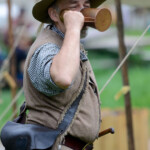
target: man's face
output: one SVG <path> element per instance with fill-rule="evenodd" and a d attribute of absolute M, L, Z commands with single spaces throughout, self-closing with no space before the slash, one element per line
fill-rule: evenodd
<path fill-rule="evenodd" d="M 90 0 L 57 0 L 56 5 L 57 9 L 56 7 L 57 12 L 56 10 L 58 21 L 57 23 L 56 21 L 56 26 L 63 32 L 65 32 L 65 28 L 64 25 L 60 20 L 59 16 L 61 11 L 65 9 L 70 10 L 77 11 L 81 11 L 81 9 L 85 8 L 89 8 L 90 6 Z M 85 33 L 85 28 L 83 29 L 84 31 L 84 35 Z M 81 33 L 82 35 L 82 32 Z"/>

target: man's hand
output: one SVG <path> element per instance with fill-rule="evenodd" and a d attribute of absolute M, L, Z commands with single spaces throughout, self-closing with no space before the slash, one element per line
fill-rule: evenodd
<path fill-rule="evenodd" d="M 69 10 L 70 11 L 66 11 L 63 16 L 64 20 L 64 25 L 65 23 L 66 30 L 77 30 L 81 31 L 82 28 L 84 23 L 84 16 L 82 15 L 83 14 L 77 11 L 73 11 Z"/>
<path fill-rule="evenodd" d="M 64 89 L 68 88 L 73 82 L 74 81 L 76 76 L 79 69 L 80 61 L 80 33 L 84 23 L 84 17 L 80 12 L 76 11 L 66 11 L 63 16 L 64 20 L 64 25 L 66 30 L 65 33 L 65 37 L 61 48 L 59 53 L 53 58 L 53 62 L 50 69 L 50 73 L 52 78 L 56 85 Z"/>

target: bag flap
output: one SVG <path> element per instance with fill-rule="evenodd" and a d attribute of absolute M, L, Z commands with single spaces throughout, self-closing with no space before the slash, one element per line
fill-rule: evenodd
<path fill-rule="evenodd" d="M 49 128 L 43 126 L 30 124 L 21 124 L 9 121 L 8 121 L 2 129 L 1 134 L 1 139 L 2 143 L 7 150 L 22 150 L 41 149 L 45 149 L 51 147 L 54 143 L 57 137 L 60 133 L 62 131 L 57 130 L 53 130 Z"/>

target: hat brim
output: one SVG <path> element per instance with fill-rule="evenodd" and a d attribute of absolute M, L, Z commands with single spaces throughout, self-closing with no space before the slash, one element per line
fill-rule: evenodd
<path fill-rule="evenodd" d="M 41 0 L 41 1 L 35 4 L 33 8 L 32 13 L 35 19 L 43 23 L 49 23 L 51 22 L 51 18 L 50 20 L 48 13 L 48 9 L 50 6 L 55 0 Z M 95 8 L 97 7 L 105 1 L 107 0 L 91 0 L 91 8 Z"/>

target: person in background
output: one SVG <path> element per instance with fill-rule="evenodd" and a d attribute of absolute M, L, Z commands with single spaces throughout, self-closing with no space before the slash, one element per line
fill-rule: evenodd
<path fill-rule="evenodd" d="M 23 79 L 24 65 L 27 55 L 29 48 L 29 47 L 31 44 L 31 39 L 28 37 L 30 36 L 28 36 L 24 34 L 25 35 L 22 35 L 18 46 L 16 47 L 15 52 L 15 56 L 16 60 L 15 58 L 16 68 L 16 75 L 17 85 L 18 87 L 22 87 L 23 85 Z"/>

